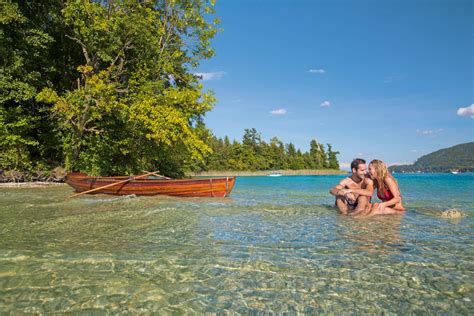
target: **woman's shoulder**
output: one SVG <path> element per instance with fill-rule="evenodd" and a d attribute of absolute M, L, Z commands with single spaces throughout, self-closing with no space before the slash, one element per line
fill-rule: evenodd
<path fill-rule="evenodd" d="M 396 180 L 395 179 L 392 175 L 388 175 L 384 180 L 385 184 L 389 185 L 392 184 L 397 184 Z"/>
<path fill-rule="evenodd" d="M 368 183 L 373 184 L 376 182 L 376 179 L 373 179 L 367 176 L 368 177 L 365 177 L 363 181 L 368 184 Z"/>

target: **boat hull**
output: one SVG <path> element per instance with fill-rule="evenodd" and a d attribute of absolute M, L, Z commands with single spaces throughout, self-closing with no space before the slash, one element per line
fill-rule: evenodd
<path fill-rule="evenodd" d="M 135 195 L 162 195 L 192 197 L 225 197 L 229 195 L 235 183 L 235 175 L 234 177 L 183 179 L 159 179 L 153 178 L 133 179 L 124 183 L 119 183 L 92 192 L 87 194 Z M 66 183 L 75 189 L 78 193 L 98 188 L 128 179 L 128 177 L 95 177 L 89 176 L 83 173 L 71 173 L 66 176 Z"/>

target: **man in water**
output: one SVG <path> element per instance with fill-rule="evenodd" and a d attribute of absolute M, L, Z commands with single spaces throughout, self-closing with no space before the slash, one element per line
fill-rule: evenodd
<path fill-rule="evenodd" d="M 334 186 L 329 192 L 336 197 L 336 205 L 341 213 L 345 215 L 349 214 L 354 215 L 362 213 L 370 207 L 370 198 L 374 191 L 373 182 L 366 174 L 366 160 L 358 158 L 352 161 L 351 166 L 352 175 L 340 181 L 338 185 Z M 356 193 L 346 191 L 349 189 L 359 191 Z"/>

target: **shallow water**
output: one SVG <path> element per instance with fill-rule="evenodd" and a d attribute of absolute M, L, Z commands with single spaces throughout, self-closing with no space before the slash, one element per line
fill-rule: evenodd
<path fill-rule="evenodd" d="M 337 215 L 328 191 L 342 176 L 256 177 L 239 177 L 230 198 L 118 197 L 99 195 L 67 199 L 72 190 L 66 186 L 39 188 L 0 188 L 0 312 L 27 313 L 83 312 L 87 313 L 122 312 L 134 314 L 147 312 L 168 313 L 240 313 L 244 314 L 277 313 L 378 313 L 471 314 L 474 309 L 474 225 L 474 174 L 422 174 L 418 175 L 396 175 L 408 210 L 405 216 L 380 216 L 367 219 L 355 219 Z M 439 218 L 439 212 L 447 208 L 456 208 L 468 215 L 459 219 Z"/>

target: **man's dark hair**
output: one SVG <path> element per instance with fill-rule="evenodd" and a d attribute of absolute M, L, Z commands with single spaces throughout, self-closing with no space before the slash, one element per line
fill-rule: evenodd
<path fill-rule="evenodd" d="M 358 170 L 359 165 L 361 164 L 365 164 L 366 162 L 365 160 L 360 158 L 358 158 L 354 159 L 351 163 L 351 170 L 354 169 Z"/>

